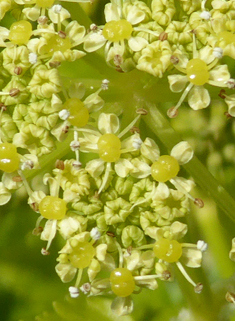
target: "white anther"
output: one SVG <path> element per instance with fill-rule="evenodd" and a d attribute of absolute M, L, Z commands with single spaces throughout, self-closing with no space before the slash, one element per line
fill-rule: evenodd
<path fill-rule="evenodd" d="M 30 170 L 34 168 L 34 162 L 30 160 L 26 160 L 28 161 L 23 162 L 21 166 L 21 170 L 28 170 L 26 169 Z"/>
<path fill-rule="evenodd" d="M 211 17 L 211 15 L 209 11 L 203 11 L 200 13 L 200 17 L 205 20 L 209 20 Z"/>
<path fill-rule="evenodd" d="M 64 109 L 60 111 L 59 114 L 59 118 L 63 120 L 67 120 L 70 115 L 70 112 L 66 109 Z"/>
<path fill-rule="evenodd" d="M 37 62 L 37 54 L 33 53 L 29 53 L 28 59 L 29 57 L 29 62 L 32 64 L 36 64 Z"/>
<path fill-rule="evenodd" d="M 213 56 L 214 54 L 215 58 L 221 59 L 223 56 L 223 49 L 219 47 L 215 47 L 213 51 Z"/>
<path fill-rule="evenodd" d="M 139 138 L 135 138 L 133 141 L 132 145 L 134 149 L 135 148 L 137 150 L 139 150 L 141 146 L 141 144 L 144 142 Z"/>
<path fill-rule="evenodd" d="M 109 82 L 109 80 L 105 79 L 103 80 L 102 81 L 102 85 L 101 86 L 102 90 L 108 90 Z"/>
<path fill-rule="evenodd" d="M 79 289 L 77 287 L 71 286 L 70 285 L 69 290 L 71 298 L 77 298 L 79 295 Z"/>
<path fill-rule="evenodd" d="M 58 4 L 56 6 L 55 4 L 52 8 L 52 11 L 57 14 L 59 14 L 61 12 L 62 8 L 62 6 Z"/>
<path fill-rule="evenodd" d="M 208 244 L 202 240 L 199 240 L 197 243 L 197 249 L 201 251 L 202 252 L 206 251 L 208 247 Z"/>
<path fill-rule="evenodd" d="M 72 142 L 71 140 L 70 146 L 71 150 L 75 152 L 75 151 L 79 150 L 80 146 L 80 145 L 79 141 L 75 140 L 73 140 Z"/>
<path fill-rule="evenodd" d="M 88 283 L 84 283 L 80 288 L 80 289 L 84 294 L 88 294 L 90 292 L 91 288 L 91 287 L 90 283 L 86 282 Z"/>
<path fill-rule="evenodd" d="M 90 232 L 90 235 L 93 240 L 99 240 L 101 236 L 101 235 L 97 227 L 95 227 L 93 228 L 92 229 Z"/>

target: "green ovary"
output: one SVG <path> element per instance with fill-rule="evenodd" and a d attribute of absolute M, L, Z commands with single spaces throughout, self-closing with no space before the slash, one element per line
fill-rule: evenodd
<path fill-rule="evenodd" d="M 43 45 L 42 53 L 45 54 L 52 54 L 57 51 L 61 51 L 63 53 L 67 50 L 71 48 L 71 42 L 69 38 L 62 38 L 58 35 L 56 34 L 54 35 L 49 35 L 49 36 L 47 40 L 47 43 L 44 47 Z"/>
<path fill-rule="evenodd" d="M 110 278 L 111 288 L 114 294 L 121 297 L 126 297 L 128 296 L 134 291 L 135 287 L 135 282 L 133 277 L 131 271 L 125 268 L 117 268 L 111 272 Z"/>
<path fill-rule="evenodd" d="M 115 135 L 110 133 L 106 134 L 105 134 L 100 137 L 97 144 L 98 146 L 99 154 L 100 158 L 106 162 L 113 162 L 117 161 L 120 157 L 121 153 L 121 142 L 119 138 Z"/>
<path fill-rule="evenodd" d="M 66 100 L 66 101 L 63 106 L 63 107 L 69 111 L 70 115 L 68 119 L 72 126 L 81 127 L 85 126 L 88 122 L 89 118 L 89 112 L 87 108 L 85 107 L 83 102 L 77 98 L 73 98 Z"/>
<path fill-rule="evenodd" d="M 42 200 L 39 204 L 39 211 L 42 216 L 48 219 L 54 219 L 59 220 L 63 219 L 65 215 L 67 210 L 66 203 L 63 199 L 53 196 L 46 196 L 46 197 L 42 199 Z"/>
<path fill-rule="evenodd" d="M 1 143 L 0 146 L 0 170 L 9 173 L 16 171 L 19 167 L 19 156 L 18 156 L 16 147 L 13 144 L 9 143 Z"/>
<path fill-rule="evenodd" d="M 151 169 L 151 174 L 154 179 L 159 182 L 165 182 L 175 177 L 178 173 L 180 168 L 177 160 L 173 157 L 169 155 L 163 155 L 159 157 L 157 161 L 152 164 Z"/>
<path fill-rule="evenodd" d="M 11 25 L 9 35 L 9 39 L 13 44 L 20 45 L 27 44 L 32 34 L 32 24 L 25 20 L 21 20 L 16 22 Z"/>
<path fill-rule="evenodd" d="M 199 86 L 203 85 L 208 82 L 209 78 L 209 73 L 208 68 L 205 62 L 202 60 L 198 58 L 190 59 L 186 67 L 186 71 L 188 79 L 192 84 Z"/>
<path fill-rule="evenodd" d="M 122 19 L 121 20 L 115 21 L 113 20 L 106 23 L 103 29 L 103 36 L 108 40 L 112 42 L 117 42 L 125 39 L 129 39 L 133 30 L 131 23 L 126 20 Z"/>
<path fill-rule="evenodd" d="M 77 246 L 74 248 L 72 253 L 70 254 L 69 255 L 69 260 L 74 267 L 79 268 L 85 268 L 89 266 L 95 254 L 95 250 L 93 246 L 88 242 L 79 242 Z"/>
<path fill-rule="evenodd" d="M 181 256 L 182 254 L 182 245 L 178 242 L 175 240 L 171 240 L 162 238 L 156 242 L 153 249 L 155 256 L 159 259 L 161 259 L 169 263 L 177 262 Z"/>

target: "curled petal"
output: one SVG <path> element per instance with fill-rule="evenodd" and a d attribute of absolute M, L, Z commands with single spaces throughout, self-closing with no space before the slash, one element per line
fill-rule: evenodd
<path fill-rule="evenodd" d="M 121 16 L 120 7 L 115 4 L 107 3 L 109 4 L 106 4 L 104 12 L 105 16 L 105 20 L 108 22 L 114 20 L 119 20 Z"/>
<path fill-rule="evenodd" d="M 26 17 L 28 19 L 32 21 L 36 21 L 39 18 L 40 14 L 41 11 L 39 7 L 35 6 L 35 7 L 28 8 L 24 8 L 22 11 Z"/>
<path fill-rule="evenodd" d="M 205 108 L 209 106 L 210 102 L 210 96 L 208 90 L 206 89 L 202 86 L 194 86 L 191 90 L 188 95 L 188 103 L 190 107 L 194 110 L 204 109 Z"/>
<path fill-rule="evenodd" d="M 99 130 L 102 134 L 111 133 L 115 134 L 118 130 L 120 126 L 119 125 L 119 118 L 114 114 L 108 114 L 102 113 L 99 117 L 98 122 L 98 126 Z"/>
<path fill-rule="evenodd" d="M 1 181 L 0 184 L 0 206 L 5 204 L 8 203 L 11 198 L 11 194 L 7 188 L 6 189 Z"/>
<path fill-rule="evenodd" d="M 160 182 L 157 187 L 154 194 L 153 199 L 160 199 L 158 198 L 163 199 L 167 199 L 169 197 L 170 193 L 170 191 L 168 187 L 165 183 L 162 183 Z"/>
<path fill-rule="evenodd" d="M 116 172 L 118 176 L 123 178 L 128 176 L 128 175 L 134 168 L 134 167 L 130 161 L 126 159 L 120 159 L 116 162 L 115 163 L 115 172 Z"/>
<path fill-rule="evenodd" d="M 231 78 L 230 75 L 227 65 L 218 65 L 210 71 L 210 80 L 216 81 L 217 82 L 221 82 L 225 83 L 227 81 Z"/>
<path fill-rule="evenodd" d="M 226 96 L 225 101 L 228 106 L 228 111 L 230 115 L 234 117 L 235 115 L 235 95 L 233 94 L 234 95 Z"/>
<path fill-rule="evenodd" d="M 188 230 L 188 226 L 185 224 L 178 221 L 174 221 L 170 227 L 170 234 L 172 239 L 180 239 L 185 236 Z"/>
<path fill-rule="evenodd" d="M 96 276 L 100 271 L 101 269 L 100 264 L 97 260 L 93 258 L 87 272 L 88 274 L 89 280 L 92 281 L 94 280 Z"/>
<path fill-rule="evenodd" d="M 229 258 L 233 261 L 235 261 L 235 238 L 233 238 L 232 241 L 232 247 L 229 253 Z"/>
<path fill-rule="evenodd" d="M 84 49 L 88 52 L 92 52 L 97 50 L 101 48 L 105 43 L 107 41 L 102 34 L 98 33 L 91 33 L 85 38 L 84 45 Z"/>
<path fill-rule="evenodd" d="M 142 155 L 148 159 L 152 162 L 154 162 L 159 158 L 160 152 L 158 145 L 156 144 L 154 140 L 150 138 L 146 138 L 142 145 L 141 146 L 140 150 Z"/>
<path fill-rule="evenodd" d="M 175 178 L 170 180 L 170 181 L 178 190 L 184 194 L 186 194 L 190 192 L 195 185 L 194 181 L 186 179 L 182 177 L 178 177 L 176 176 Z"/>
<path fill-rule="evenodd" d="M 137 158 L 136 158 L 132 160 L 132 165 L 133 163 L 134 168 L 131 172 L 131 176 L 138 178 L 144 178 L 150 175 L 151 171 L 151 167 L 145 162 L 140 160 Z"/>
<path fill-rule="evenodd" d="M 107 248 L 107 244 L 99 244 L 96 248 L 96 256 L 99 261 L 104 261 L 106 256 Z"/>
<path fill-rule="evenodd" d="M 134 25 L 139 23 L 145 19 L 145 12 L 141 9 L 136 7 L 136 6 L 132 6 L 130 7 L 126 7 L 128 8 L 126 17 L 127 21 Z"/>
<path fill-rule="evenodd" d="M 195 248 L 183 248 L 183 253 L 181 259 L 183 263 L 184 264 L 189 267 L 193 268 L 197 268 L 201 266 L 202 256 L 202 252 L 199 250 Z"/>
<path fill-rule="evenodd" d="M 133 302 L 130 296 L 126 297 L 116 297 L 112 303 L 111 308 L 114 313 L 119 316 L 123 316 L 129 314 L 133 311 Z"/>
<path fill-rule="evenodd" d="M 52 22 L 56 24 L 65 20 L 69 18 L 70 18 L 71 15 L 70 15 L 69 11 L 62 7 L 60 12 L 59 14 L 55 13 L 53 9 L 49 9 L 48 12 L 49 17 Z"/>
<path fill-rule="evenodd" d="M 64 264 L 60 263 L 56 265 L 55 269 L 60 278 L 62 282 L 66 283 L 72 281 L 77 271 L 77 269 L 76 268 L 71 266 L 71 264 Z"/>
<path fill-rule="evenodd" d="M 148 41 L 145 39 L 141 37 L 131 37 L 128 42 L 129 47 L 134 51 L 134 52 L 139 51 L 146 47 L 148 45 Z"/>
<path fill-rule="evenodd" d="M 181 75 L 169 75 L 168 78 L 170 89 L 173 92 L 181 92 L 185 87 L 188 82 L 188 80 L 187 76 Z"/>
<path fill-rule="evenodd" d="M 181 165 L 188 163 L 192 158 L 194 154 L 193 150 L 189 143 L 187 141 L 183 141 L 179 143 L 172 148 L 170 155 L 176 159 L 177 159 L 178 162 L 180 166 Z"/>
<path fill-rule="evenodd" d="M 95 159 L 91 161 L 89 161 L 86 165 L 86 169 L 87 171 L 91 176 L 96 178 L 100 176 L 104 170 L 104 161 L 100 159 Z"/>

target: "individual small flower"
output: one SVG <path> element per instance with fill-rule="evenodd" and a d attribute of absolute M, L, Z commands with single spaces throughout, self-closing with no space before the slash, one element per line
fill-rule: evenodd
<path fill-rule="evenodd" d="M 99 153 L 99 158 L 92 160 L 87 163 L 85 168 L 92 177 L 97 178 L 103 173 L 106 164 L 106 170 L 104 175 L 103 180 L 99 188 L 99 193 L 104 188 L 108 180 L 111 169 L 112 164 L 117 162 L 121 158 L 121 154 L 124 153 L 131 152 L 136 150 L 136 145 L 133 146 L 132 138 L 130 137 L 122 143 L 120 139 L 132 126 L 138 120 L 139 116 L 128 126 L 125 130 L 118 134 L 117 133 L 120 127 L 118 117 L 114 114 L 106 114 L 102 113 L 99 117 L 98 122 L 98 130 L 94 129 L 84 128 L 78 131 L 84 136 L 79 138 L 80 146 L 80 151 L 85 152 Z"/>
<path fill-rule="evenodd" d="M 74 286 L 78 288 L 80 283 L 83 269 L 87 268 L 88 277 L 90 281 L 94 280 L 97 274 L 101 269 L 100 265 L 101 261 L 105 266 L 106 258 L 111 257 L 107 252 L 107 244 L 99 244 L 94 247 L 94 240 L 91 239 L 90 233 L 86 231 L 76 235 L 68 239 L 65 245 L 59 252 L 60 254 L 57 260 L 59 262 L 56 267 L 56 271 L 59 276 L 63 282 L 70 282 L 75 276 L 78 270 L 77 280 Z"/>
<path fill-rule="evenodd" d="M 206 108 L 210 103 L 210 96 L 208 90 L 203 87 L 206 83 L 214 86 L 223 87 L 227 87 L 227 82 L 230 78 L 230 76 L 227 65 L 217 65 L 218 60 L 213 56 L 213 48 L 205 45 L 198 53 L 197 58 L 194 53 L 194 58 L 189 60 L 186 58 L 174 66 L 177 67 L 175 68 L 186 74 L 184 75 L 172 75 L 168 76 L 168 79 L 171 91 L 175 92 L 179 92 L 184 91 L 178 103 L 173 108 L 168 111 L 168 115 L 172 118 L 171 113 L 173 109 L 175 113 L 188 95 L 188 103 L 191 108 L 195 110 Z M 185 88 L 186 84 L 188 86 Z"/>
<path fill-rule="evenodd" d="M 135 31 L 143 31 L 148 32 L 147 28 L 138 28 L 138 25 L 143 22 L 147 22 L 151 14 L 150 10 L 147 5 L 140 1 L 130 2 L 132 1 L 125 1 L 122 7 L 119 2 L 115 0 L 113 3 L 106 4 L 105 9 L 105 16 L 106 24 L 102 27 L 90 32 L 85 39 L 84 44 L 84 49 L 89 52 L 97 50 L 105 44 L 105 55 L 107 61 L 113 60 L 117 54 L 122 58 L 127 48 L 135 52 L 141 50 L 148 44 L 147 40 L 137 35 L 131 34 Z"/>

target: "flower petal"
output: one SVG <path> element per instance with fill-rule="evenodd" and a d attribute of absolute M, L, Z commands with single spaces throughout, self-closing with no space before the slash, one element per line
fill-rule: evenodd
<path fill-rule="evenodd" d="M 173 92 L 181 92 L 185 87 L 188 82 L 188 80 L 187 76 L 176 74 L 178 75 L 169 75 L 168 78 L 170 89 Z"/>
<path fill-rule="evenodd" d="M 194 154 L 194 152 L 192 148 L 188 142 L 186 141 L 182 141 L 174 146 L 171 151 L 170 155 L 176 159 L 177 159 L 178 162 L 180 166 L 181 165 L 188 163 L 192 158 Z"/>
<path fill-rule="evenodd" d="M 206 89 L 202 86 L 194 86 L 191 90 L 188 95 L 188 103 L 190 107 L 194 110 L 204 109 L 205 108 L 209 106 L 210 102 L 210 96 L 208 90 Z"/>
<path fill-rule="evenodd" d="M 119 124 L 119 118 L 114 114 L 107 114 L 103 113 L 99 116 L 98 123 L 98 128 L 99 130 L 102 134 L 111 133 L 115 134 L 119 129 L 120 125 Z"/>

